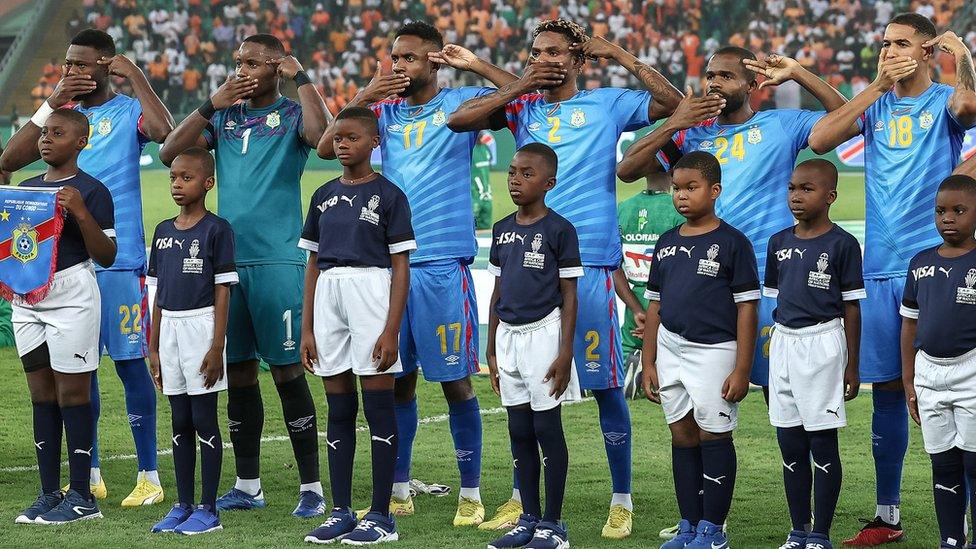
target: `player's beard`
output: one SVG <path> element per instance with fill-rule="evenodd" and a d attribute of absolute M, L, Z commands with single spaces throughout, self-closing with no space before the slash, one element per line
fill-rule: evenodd
<path fill-rule="evenodd" d="M 729 96 L 721 95 L 726 101 L 726 106 L 722 110 L 720 114 L 727 115 L 740 109 L 745 103 L 748 98 L 744 93 L 743 95 Z"/>
<path fill-rule="evenodd" d="M 422 88 L 427 85 L 427 81 L 420 80 L 411 78 L 410 82 L 406 88 L 400 93 L 398 95 L 403 98 L 410 97 Z"/>

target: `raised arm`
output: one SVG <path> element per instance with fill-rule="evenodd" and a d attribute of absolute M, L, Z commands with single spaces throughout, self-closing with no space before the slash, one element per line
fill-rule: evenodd
<path fill-rule="evenodd" d="M 102 57 L 96 62 L 100 65 L 107 65 L 110 74 L 124 78 L 130 82 L 135 96 L 140 103 L 143 112 L 141 127 L 143 134 L 156 143 L 162 143 L 173 129 L 175 125 L 173 117 L 152 88 L 143 71 L 124 55 L 118 54 L 112 57 Z"/>
<path fill-rule="evenodd" d="M 518 80 L 519 77 L 500 68 L 485 60 L 481 59 L 465 48 L 455 44 L 446 44 L 441 51 L 428 53 L 428 58 L 432 61 L 450 66 L 458 70 L 472 72 L 491 82 L 495 87 L 500 88 L 505 85 Z"/>
<path fill-rule="evenodd" d="M 847 99 L 837 90 L 826 82 L 805 68 L 792 58 L 775 54 L 770 54 L 763 60 L 742 59 L 743 64 L 750 70 L 767 78 L 759 84 L 759 88 L 778 85 L 789 80 L 795 81 L 815 97 L 828 112 L 834 111 L 846 103 Z"/>
<path fill-rule="evenodd" d="M 675 110 L 682 97 L 680 91 L 676 88 L 660 73 L 640 61 L 632 54 L 620 46 L 607 40 L 601 36 L 594 36 L 582 44 L 574 44 L 572 50 L 580 52 L 589 57 L 612 59 L 621 65 L 639 80 L 645 88 L 651 92 L 653 100 L 649 108 L 649 118 L 654 121 L 671 115 Z"/>
<path fill-rule="evenodd" d="M 622 160 L 617 166 L 617 177 L 626 182 L 633 182 L 653 171 L 653 166 L 657 165 L 656 154 L 669 143 L 676 132 L 689 128 L 707 119 L 718 116 L 725 104 L 725 99 L 717 95 L 697 97 L 692 95 L 692 91 L 689 87 L 685 96 L 681 100 L 671 116 L 651 132 L 632 144 L 626 151 Z"/>
<path fill-rule="evenodd" d="M 966 44 L 954 32 L 948 31 L 925 43 L 923 47 L 937 46 L 942 50 L 954 56 L 956 64 L 956 84 L 954 92 L 950 98 L 949 107 L 954 116 L 964 127 L 968 128 L 976 124 L 976 73 L 971 52 Z"/>
<path fill-rule="evenodd" d="M 80 193 L 75 187 L 65 186 L 58 191 L 57 198 L 58 202 L 74 219 L 79 227 L 86 250 L 91 258 L 101 266 L 106 268 L 112 266 L 115 260 L 117 248 L 115 240 L 106 234 L 95 218 L 88 209 Z"/>
<path fill-rule="evenodd" d="M 277 74 L 282 78 L 295 81 L 302 110 L 302 139 L 311 147 L 316 147 L 331 120 L 331 115 L 325 107 L 324 101 L 309 79 L 302 66 L 294 56 L 288 56 L 266 61 L 269 65 L 276 66 Z"/>
<path fill-rule="evenodd" d="M 256 79 L 238 78 L 234 75 L 230 75 L 227 80 L 210 99 L 206 100 L 203 105 L 188 115 L 166 138 L 159 152 L 159 159 L 164 165 L 169 166 L 178 154 L 194 146 L 206 148 L 211 148 L 203 134 L 216 111 L 228 108 L 254 90 L 257 85 Z"/>
<path fill-rule="evenodd" d="M 967 175 L 976 178 L 976 155 L 972 155 L 966 160 L 962 163 L 954 170 L 953 175 Z"/>
<path fill-rule="evenodd" d="M 911 74 L 917 67 L 917 62 L 912 58 L 905 56 L 886 61 L 887 48 L 882 48 L 878 65 L 878 74 L 875 81 L 851 100 L 826 115 L 815 124 L 807 141 L 813 153 L 822 154 L 828 152 L 859 133 L 857 122 L 864 112 L 899 80 Z"/>
<path fill-rule="evenodd" d="M 493 121 L 499 120 L 506 105 L 520 96 L 535 90 L 558 85 L 564 81 L 566 72 L 561 63 L 547 62 L 531 62 L 520 78 L 503 86 L 493 93 L 471 99 L 464 103 L 448 117 L 448 126 L 455 132 L 473 131 L 498 127 Z"/>

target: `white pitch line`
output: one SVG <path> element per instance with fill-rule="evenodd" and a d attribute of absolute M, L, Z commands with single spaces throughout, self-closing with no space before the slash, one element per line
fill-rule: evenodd
<path fill-rule="evenodd" d="M 12 473 L 38 471 L 38 465 L 14 466 L 0 468 L 0 473 Z M 419 418 L 418 425 L 441 423 L 449 420 L 449 415 L 443 414 Z M 124 454 L 120 455 L 112 455 L 101 457 L 101 462 L 114 461 L 128 461 L 137 459 L 136 454 Z M 262 443 L 273 442 L 283 442 L 291 440 L 288 436 L 277 435 L 260 438 Z M 484 416 L 501 414 L 507 410 L 503 407 L 480 409 L 480 414 Z M 167 456 L 172 454 L 172 448 L 157 451 L 157 456 Z M 579 401 L 565 402 L 564 405 L 571 405 L 594 400 L 592 396 Z M 368 426 L 357 427 L 357 432 L 368 432 Z M 226 449 L 232 448 L 231 442 L 225 442 L 222 446 Z M 326 438 L 326 433 L 321 431 L 317 433 L 320 438 Z M 64 461 L 61 466 L 66 466 L 68 462 Z"/>

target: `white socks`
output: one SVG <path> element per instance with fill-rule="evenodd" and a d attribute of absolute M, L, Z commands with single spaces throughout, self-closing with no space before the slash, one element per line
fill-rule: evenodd
<path fill-rule="evenodd" d="M 139 471 L 137 478 L 137 483 L 141 480 L 146 480 L 150 483 L 156 486 L 161 486 L 161 485 L 157 469 L 150 471 Z"/>
<path fill-rule="evenodd" d="M 410 493 L 409 482 L 395 482 L 392 487 L 392 496 L 401 501 L 408 499 L 410 497 Z"/>
<path fill-rule="evenodd" d="M 520 490 L 518 489 L 513 489 L 513 493 L 512 494 L 511 499 L 520 503 L 522 502 L 521 497 Z"/>
<path fill-rule="evenodd" d="M 91 467 L 90 470 L 90 485 L 96 485 L 101 482 L 101 478 L 100 467 Z"/>
<path fill-rule="evenodd" d="M 314 492 L 320 496 L 323 496 L 323 489 L 320 481 L 318 481 L 313 483 L 301 484 L 299 488 L 299 492 L 310 491 Z"/>
<path fill-rule="evenodd" d="M 260 478 L 254 479 L 242 479 L 237 477 L 235 485 L 235 488 L 256 497 L 261 491 L 261 482 Z M 263 498 L 263 494 L 262 494 L 259 499 Z"/>
<path fill-rule="evenodd" d="M 476 487 L 470 488 L 461 487 L 459 493 L 459 498 L 465 498 L 480 502 L 481 500 L 480 487 Z"/>
<path fill-rule="evenodd" d="M 900 506 L 896 505 L 882 505 L 878 504 L 876 515 L 889 524 L 894 525 L 900 522 Z"/>
<path fill-rule="evenodd" d="M 633 506 L 631 494 L 612 493 L 611 506 L 615 505 L 619 505 L 624 507 L 629 511 L 633 511 Z"/>

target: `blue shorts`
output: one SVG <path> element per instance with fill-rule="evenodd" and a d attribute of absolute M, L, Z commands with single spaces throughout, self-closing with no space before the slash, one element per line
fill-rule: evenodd
<path fill-rule="evenodd" d="M 260 358 L 273 367 L 300 363 L 298 344 L 301 334 L 302 310 L 305 266 L 292 264 L 236 266 L 240 283 L 231 286 L 228 317 L 226 359 L 228 364 L 252 360 Z"/>
<path fill-rule="evenodd" d="M 144 269 L 122 271 L 110 270 L 95 271 L 101 297 L 101 317 L 99 347 L 100 354 L 108 354 L 113 361 L 119 361 L 145 358 L 148 353 L 148 338 L 151 316 L 149 309 Z"/>
<path fill-rule="evenodd" d="M 624 382 L 623 356 L 612 274 L 614 269 L 602 267 L 592 267 L 584 266 L 584 276 L 577 281 L 578 310 L 574 343 L 574 358 L 581 388 L 585 390 L 595 390 L 622 387 Z"/>
<path fill-rule="evenodd" d="M 773 312 L 776 306 L 776 300 L 769 297 L 761 296 L 758 307 L 758 317 L 757 338 L 752 369 L 750 376 L 750 382 L 757 385 L 768 386 L 769 355 L 770 337 L 774 323 Z"/>
<path fill-rule="evenodd" d="M 458 260 L 442 260 L 410 265 L 410 287 L 400 334 L 400 358 L 404 370 L 396 375 L 401 377 L 420 368 L 426 380 L 433 382 L 446 382 L 460 380 L 478 372 L 478 345 L 479 341 L 478 312 L 473 279 L 469 266 Z"/>
<path fill-rule="evenodd" d="M 901 378 L 900 338 L 901 322 L 899 311 L 905 284 L 906 277 L 895 277 L 884 279 L 865 279 L 865 289 L 868 297 L 860 302 L 861 316 L 861 338 L 859 364 L 861 383 L 878 383 L 892 381 Z"/>

